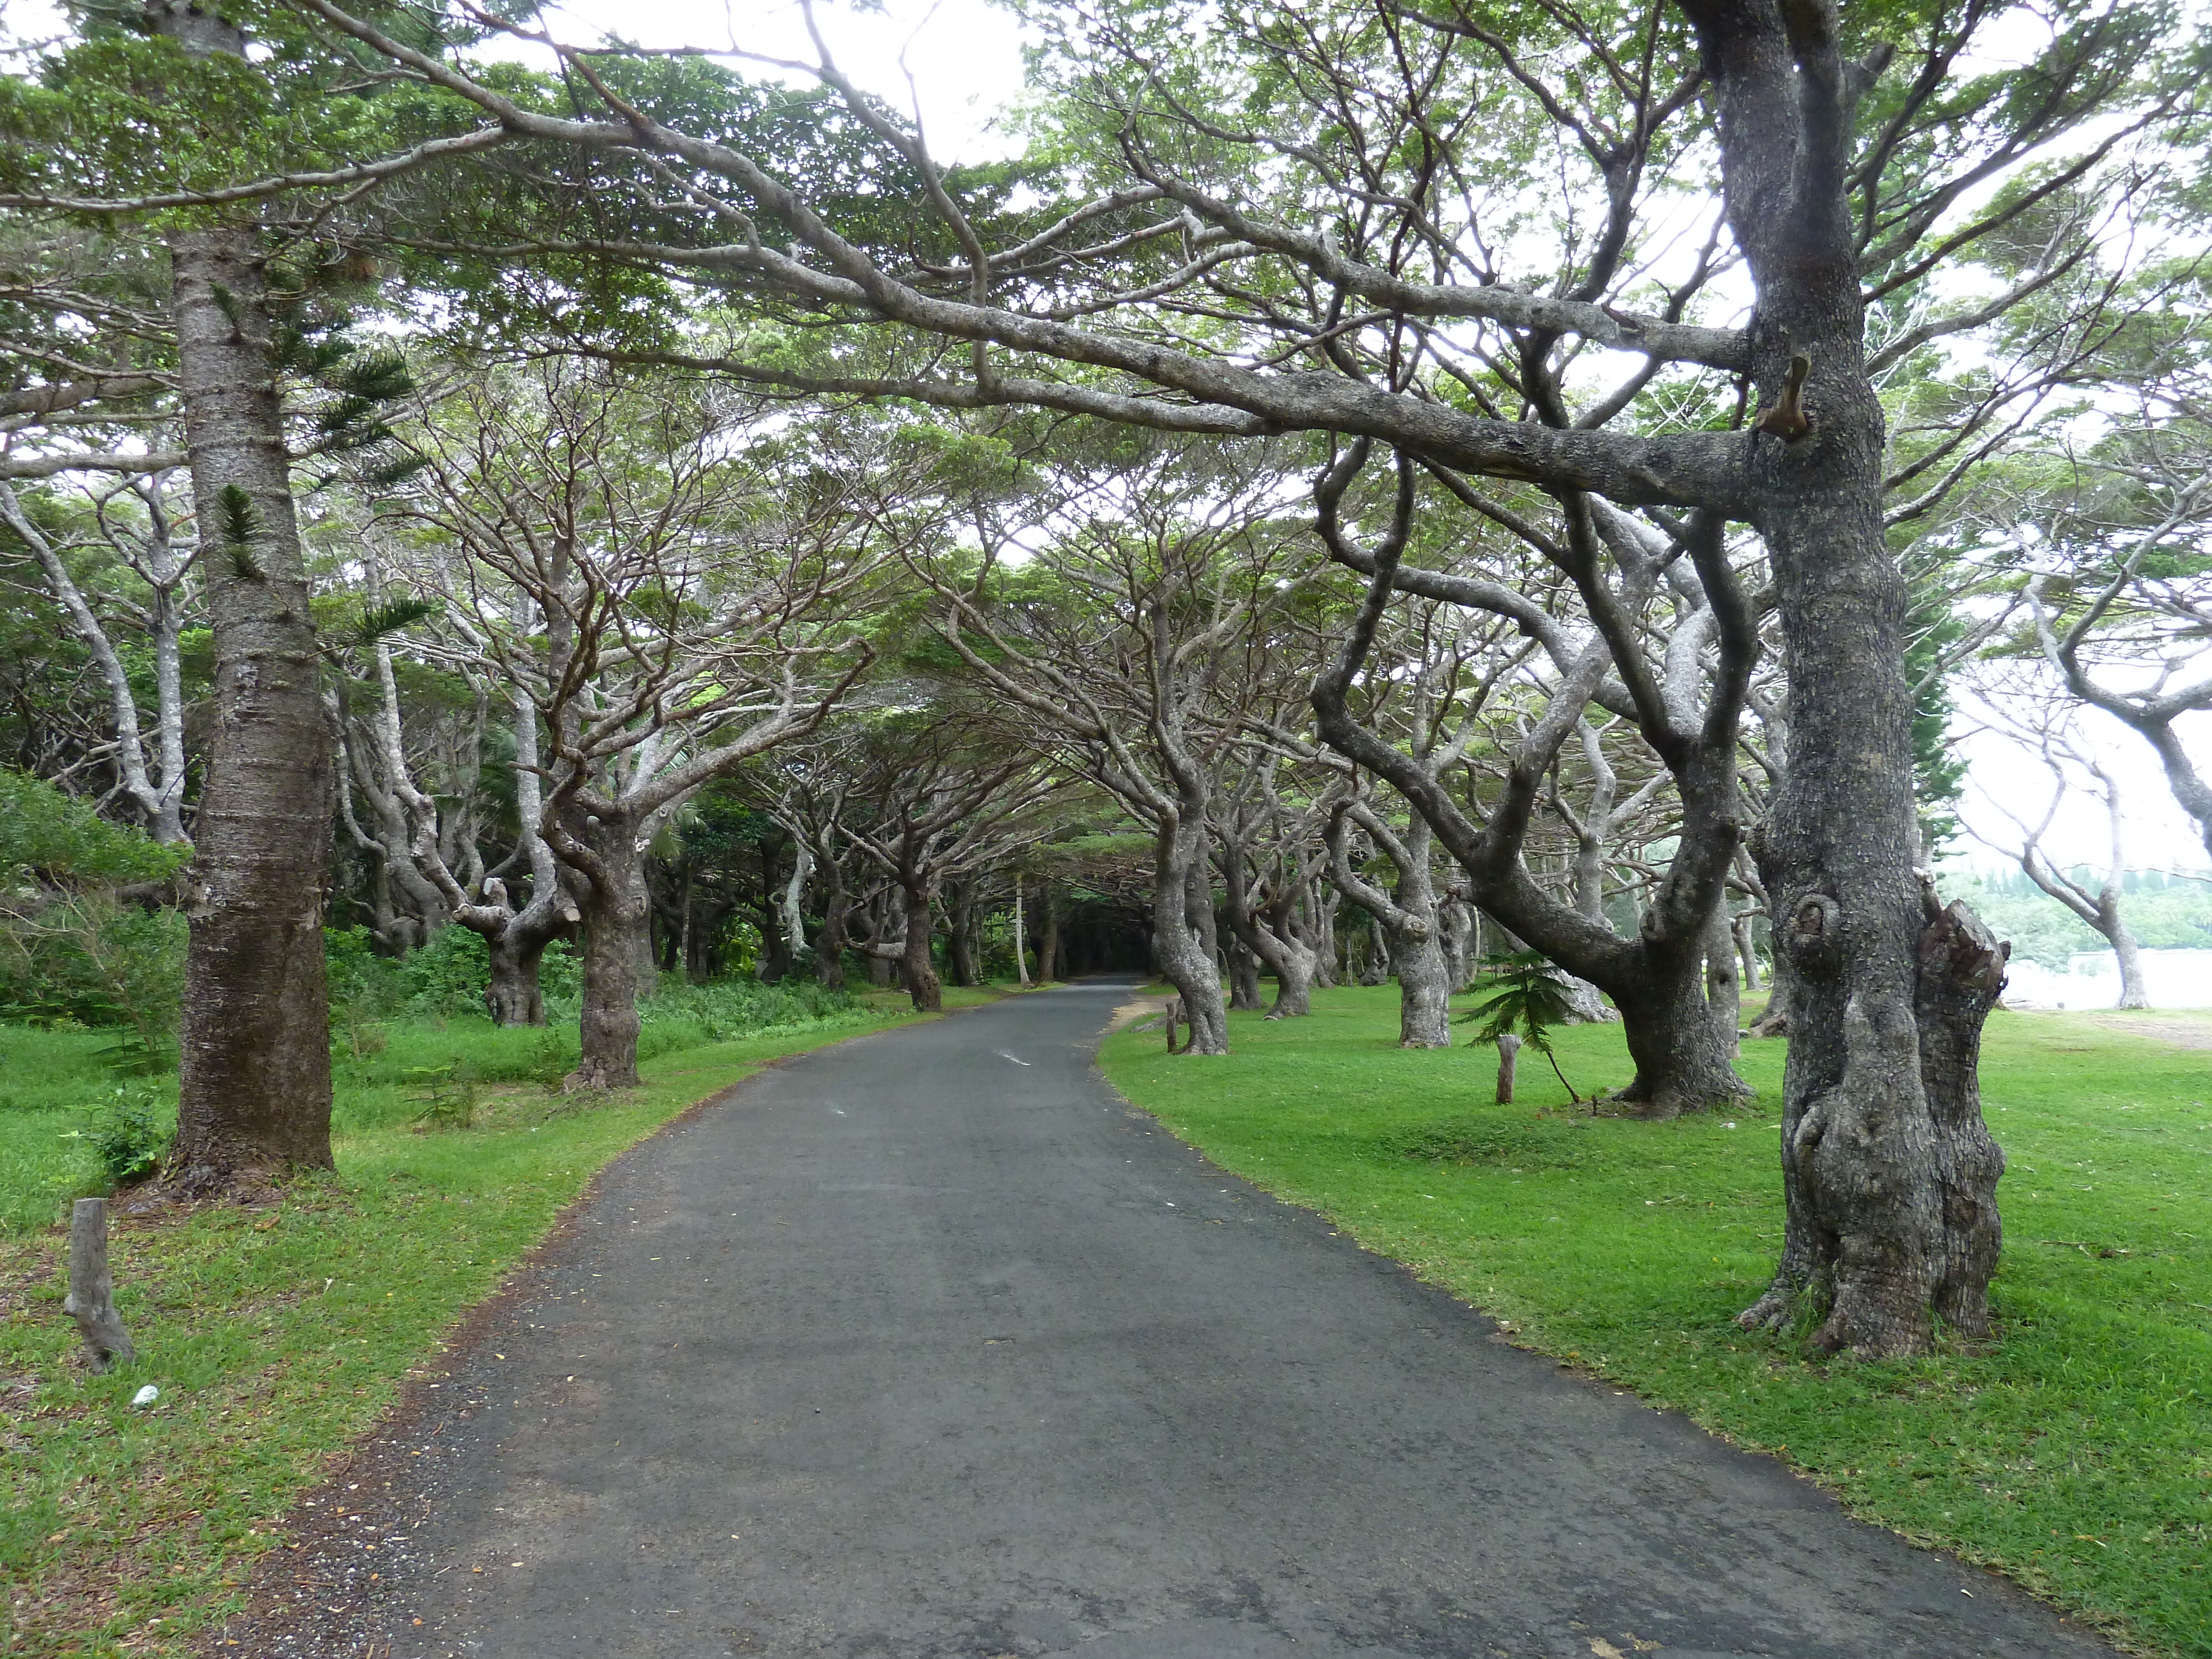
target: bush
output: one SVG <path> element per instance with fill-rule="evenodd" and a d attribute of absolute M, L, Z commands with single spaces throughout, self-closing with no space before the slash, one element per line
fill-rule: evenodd
<path fill-rule="evenodd" d="M 179 1016 L 187 926 L 182 915 L 172 909 L 145 910 L 97 891 L 55 893 L 0 922 L 0 1018 L 40 1025 L 66 1024 L 119 1030 L 125 1036 L 104 1053 L 110 1063 L 133 1071 L 161 1070 L 170 1065 Z"/>
<path fill-rule="evenodd" d="M 741 978 L 696 986 L 672 978 L 653 995 L 640 1001 L 640 1055 L 645 1058 L 693 1044 L 730 1041 L 769 1030 L 806 1024 L 847 1016 L 856 1011 L 851 997 L 842 989 L 828 989 L 808 979 L 768 985 Z"/>
<path fill-rule="evenodd" d="M 86 1129 L 74 1133 L 87 1141 L 109 1183 L 118 1188 L 149 1179 L 158 1170 L 173 1136 L 161 1117 L 158 1101 L 148 1089 L 118 1089 Z"/>

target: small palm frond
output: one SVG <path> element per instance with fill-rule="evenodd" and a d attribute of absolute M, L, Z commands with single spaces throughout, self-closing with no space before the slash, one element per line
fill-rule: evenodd
<path fill-rule="evenodd" d="M 441 614 L 442 607 L 438 602 L 420 599 L 405 599 L 372 607 L 363 614 L 356 635 L 357 643 L 366 647 L 416 623 Z"/>

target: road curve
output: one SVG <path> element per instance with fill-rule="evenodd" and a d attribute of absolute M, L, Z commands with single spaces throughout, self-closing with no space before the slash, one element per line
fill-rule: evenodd
<path fill-rule="evenodd" d="M 447 1656 L 817 1659 L 1535 1659 L 1767 1656 L 1768 1659 L 2083 1658 L 2112 1651 L 2004 1583 L 1859 1523 L 1782 1468 L 1504 1344 L 1492 1323 L 1297 1211 L 1217 1170 L 1121 1100 L 1092 1067 L 1095 1040 L 1126 987 L 1086 983 L 824 1050 L 774 1071 L 631 1154 L 454 1371 L 440 1457 L 395 1465 L 431 1495 L 386 1542 L 372 1611 L 379 1659 Z"/>

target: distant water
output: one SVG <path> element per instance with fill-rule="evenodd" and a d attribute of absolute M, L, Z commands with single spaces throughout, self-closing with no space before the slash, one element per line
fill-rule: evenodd
<path fill-rule="evenodd" d="M 2112 1008 L 2118 1001 L 2119 981 L 2116 954 L 2107 951 L 2075 954 L 2067 972 L 2056 972 L 2025 960 L 2009 965 L 2004 1000 L 2008 1006 L 2027 1008 L 2062 1008 L 2076 1011 Z M 2212 1008 L 2212 950 L 2193 949 L 2143 950 L 2142 955 L 2149 1000 L 2154 1008 Z"/>

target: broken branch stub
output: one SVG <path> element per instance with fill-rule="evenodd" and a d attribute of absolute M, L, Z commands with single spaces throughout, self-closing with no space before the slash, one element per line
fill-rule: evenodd
<path fill-rule="evenodd" d="M 89 1352 L 93 1370 L 103 1373 L 117 1362 L 128 1364 L 135 1358 L 135 1346 L 115 1310 L 108 1260 L 106 1200 L 101 1197 L 76 1200 L 71 1218 L 68 1293 L 63 1309 L 74 1318 Z"/>

